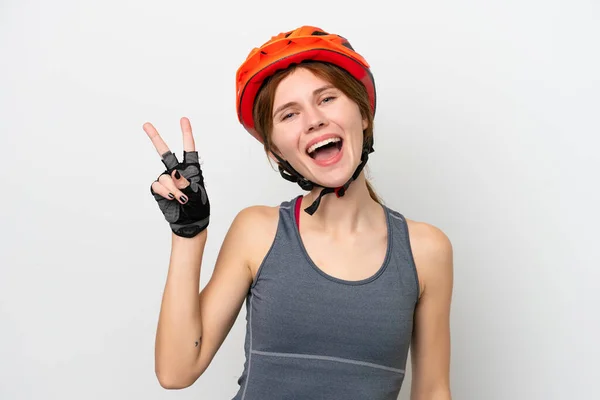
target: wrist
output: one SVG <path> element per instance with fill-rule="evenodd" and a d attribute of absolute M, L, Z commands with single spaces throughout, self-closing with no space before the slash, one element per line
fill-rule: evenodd
<path fill-rule="evenodd" d="M 203 244 L 206 242 L 208 233 L 208 227 L 192 237 L 184 237 L 177 234 L 171 231 L 172 240 L 173 244 L 177 243 L 178 244 L 180 243 L 185 245 L 192 244 Z"/>

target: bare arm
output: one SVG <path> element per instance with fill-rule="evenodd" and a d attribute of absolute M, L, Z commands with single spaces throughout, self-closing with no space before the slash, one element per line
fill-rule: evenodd
<path fill-rule="evenodd" d="M 182 382 L 188 382 L 196 374 L 194 367 L 200 354 L 202 326 L 199 303 L 199 283 L 201 262 L 207 238 L 207 230 L 192 238 L 184 238 L 172 234 L 172 248 L 169 268 L 161 306 L 156 336 L 155 349 L 155 368 L 158 379 L 162 386 L 168 388 L 174 388 L 183 386 Z"/>
<path fill-rule="evenodd" d="M 453 255 L 451 243 L 443 232 L 433 226 L 421 223 L 413 223 L 411 237 L 411 243 L 416 264 L 422 286 L 422 294 L 416 309 L 415 326 L 411 350 L 413 373 L 411 392 L 411 400 L 451 400 L 451 394 L 449 378 L 450 360 L 450 325 L 449 320 L 453 281 Z"/>
<path fill-rule="evenodd" d="M 175 157 L 152 124 L 146 123 L 143 127 L 168 169 L 152 185 L 152 192 L 173 231 L 171 255 L 158 323 L 155 346 L 155 371 L 161 385 L 166 388 L 183 388 L 191 385 L 205 370 L 230 329 L 239 311 L 252 280 L 248 262 L 250 250 L 256 248 L 255 241 L 261 236 L 255 234 L 253 215 L 263 215 L 250 210 L 242 212 L 236 217 L 223 243 L 212 277 L 204 290 L 199 294 L 200 271 L 207 237 L 208 218 L 210 209 L 204 186 L 190 122 L 187 118 L 181 118 L 181 124 L 184 146 L 184 161 L 182 165 Z"/>
<path fill-rule="evenodd" d="M 199 283 L 201 262 L 206 236 L 191 239 L 173 238 L 173 248 L 167 281 L 162 304 L 156 340 L 156 372 L 162 387 L 175 389 L 187 387 L 194 383 L 208 367 L 236 319 L 252 281 L 252 275 L 248 266 L 247 257 L 255 240 L 251 230 L 261 217 L 255 208 L 248 208 L 239 213 L 228 232 L 221 247 L 212 276 L 205 288 L 199 293 Z"/>

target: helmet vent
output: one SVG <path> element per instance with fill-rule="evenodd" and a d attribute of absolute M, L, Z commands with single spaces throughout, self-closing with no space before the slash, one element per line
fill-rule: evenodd
<path fill-rule="evenodd" d="M 341 43 L 343 46 L 349 49 L 354 51 L 353 47 L 352 47 L 348 41 L 345 41 Z"/>

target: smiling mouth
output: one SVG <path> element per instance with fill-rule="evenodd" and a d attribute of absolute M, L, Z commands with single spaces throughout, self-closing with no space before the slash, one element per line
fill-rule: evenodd
<path fill-rule="evenodd" d="M 329 138 L 317 143 L 316 143 L 307 149 L 307 154 L 313 159 L 319 161 L 323 161 L 328 160 L 336 156 L 341 151 L 343 144 L 343 140 L 338 137 L 332 137 L 334 138 Z"/>

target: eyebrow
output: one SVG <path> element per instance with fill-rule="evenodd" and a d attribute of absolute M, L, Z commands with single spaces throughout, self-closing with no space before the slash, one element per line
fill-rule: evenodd
<path fill-rule="evenodd" d="M 276 109 L 273 114 L 273 118 L 274 117 L 280 112 L 286 108 L 297 104 L 297 103 L 293 101 L 284 104 Z M 324 91 L 335 88 L 335 86 L 331 85 L 328 85 L 321 87 L 313 91 L 313 96 L 317 96 L 318 95 Z"/>

